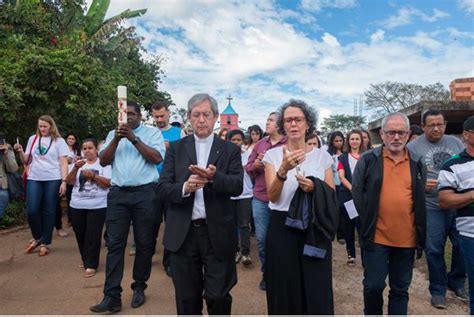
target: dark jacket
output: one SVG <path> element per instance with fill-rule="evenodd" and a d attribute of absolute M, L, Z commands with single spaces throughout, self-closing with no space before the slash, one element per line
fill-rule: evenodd
<path fill-rule="evenodd" d="M 237 246 L 236 216 L 233 202 L 230 197 L 240 195 L 243 189 L 243 170 L 241 160 L 241 149 L 234 144 L 220 139 L 215 135 L 209 155 L 207 165 L 212 164 L 216 166 L 216 173 L 212 182 L 208 183 L 203 189 L 208 231 L 210 242 L 217 256 L 221 258 L 232 257 L 235 253 Z M 193 193 L 188 197 L 183 197 L 182 191 L 184 182 L 192 175 L 188 168 L 190 164 L 197 164 L 194 135 L 192 135 L 171 143 L 166 155 L 158 187 L 159 196 L 162 202 L 168 203 L 166 224 L 163 242 L 166 249 L 176 253 L 184 243 L 190 227 L 195 194 Z"/>
<path fill-rule="evenodd" d="M 306 242 L 304 248 L 303 254 L 312 257 L 324 258 L 326 253 L 327 240 L 333 241 L 337 230 L 338 218 L 338 204 L 335 191 L 323 181 L 310 175 L 308 178 L 312 180 L 314 184 L 314 190 L 310 193 L 306 193 L 298 187 L 292 199 L 285 224 L 290 227 L 300 230 L 306 230 Z"/>
<path fill-rule="evenodd" d="M 352 173 L 350 168 L 349 159 L 349 153 L 345 152 L 346 153 L 342 153 L 338 158 L 338 161 L 342 164 L 344 168 L 345 178 L 346 178 L 348 182 L 352 184 Z M 340 205 L 343 206 L 344 203 L 351 200 L 352 198 L 352 193 L 342 183 L 339 187 L 338 197 Z"/>
<path fill-rule="evenodd" d="M 360 222 L 360 231 L 362 247 L 369 249 L 371 248 L 375 235 L 380 198 L 380 194 L 383 181 L 383 156 L 382 151 L 383 147 L 379 147 L 364 153 L 357 163 L 352 179 L 352 194 L 355 206 L 359 214 Z M 421 159 L 408 152 L 410 165 L 410 169 L 412 184 L 413 209 L 415 216 L 416 242 L 417 258 L 420 258 L 425 245 L 426 235 L 426 213 L 425 198 L 426 168 Z"/>

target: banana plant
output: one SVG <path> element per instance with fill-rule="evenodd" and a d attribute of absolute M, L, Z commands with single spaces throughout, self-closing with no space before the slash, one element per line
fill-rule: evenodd
<path fill-rule="evenodd" d="M 110 4 L 110 0 L 94 0 L 86 14 L 86 22 L 83 35 L 81 33 L 81 39 L 86 42 L 89 50 L 94 50 L 100 47 L 102 49 L 106 51 L 113 51 L 120 48 L 126 50 L 134 46 L 142 39 L 134 36 L 135 27 L 121 28 L 121 23 L 126 20 L 144 15 L 147 9 L 133 10 L 128 9 L 110 18 L 105 19 L 106 14 Z"/>

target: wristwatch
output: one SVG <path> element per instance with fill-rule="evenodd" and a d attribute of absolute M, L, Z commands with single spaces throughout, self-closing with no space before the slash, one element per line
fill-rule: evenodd
<path fill-rule="evenodd" d="M 130 142 L 134 145 L 135 145 L 141 141 L 139 137 L 135 136 L 135 138 Z"/>

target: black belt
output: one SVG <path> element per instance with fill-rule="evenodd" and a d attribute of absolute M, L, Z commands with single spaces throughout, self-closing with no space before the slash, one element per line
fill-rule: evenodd
<path fill-rule="evenodd" d="M 199 227 L 206 226 L 207 224 L 207 220 L 203 218 L 201 219 L 192 220 L 191 222 L 194 227 Z"/>

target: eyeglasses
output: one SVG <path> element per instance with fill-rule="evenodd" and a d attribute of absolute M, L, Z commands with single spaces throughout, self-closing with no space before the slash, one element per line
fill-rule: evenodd
<path fill-rule="evenodd" d="M 196 118 L 196 119 L 200 117 L 202 116 L 200 115 L 204 116 L 204 118 L 208 119 L 212 117 L 213 113 L 211 111 L 207 111 L 205 112 L 193 112 L 191 113 L 191 117 Z"/>
<path fill-rule="evenodd" d="M 434 130 L 436 128 L 441 129 L 447 124 L 443 123 L 441 124 L 434 124 L 426 125 L 426 127 L 430 130 Z"/>
<path fill-rule="evenodd" d="M 387 131 L 383 130 L 384 134 L 385 134 L 390 137 L 395 137 L 397 134 L 402 138 L 408 135 L 409 133 L 409 131 L 401 131 L 391 130 Z"/>
<path fill-rule="evenodd" d="M 300 125 L 305 122 L 305 117 L 301 116 L 302 117 L 288 117 L 283 119 L 285 125 L 286 124 L 291 125 L 293 121 L 294 121 L 296 125 Z"/>

